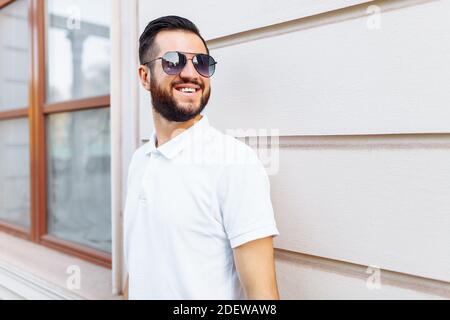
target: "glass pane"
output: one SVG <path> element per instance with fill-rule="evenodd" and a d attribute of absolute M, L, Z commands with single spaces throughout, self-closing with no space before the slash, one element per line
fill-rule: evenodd
<path fill-rule="evenodd" d="M 110 67 L 110 35 L 111 0 L 47 0 L 47 54 L 46 66 L 47 80 L 47 102 L 53 102 L 78 99 L 96 96 L 109 95 Z"/>
<path fill-rule="evenodd" d="M 29 137 L 28 118 L 23 119 L 5 120 L 0 121 L 0 213 L 0 220 L 27 228 L 29 228 L 30 222 L 30 170 L 29 147 Z"/>
<path fill-rule="evenodd" d="M 0 111 L 26 107 L 28 106 L 29 55 L 28 16 L 27 0 L 18 0 L 0 10 Z"/>
<path fill-rule="evenodd" d="M 46 118 L 47 138 L 47 151 L 48 233 L 62 239 L 74 242 L 107 252 L 111 252 L 111 226 L 110 159 L 110 117 L 109 108 L 103 108 L 66 113 L 52 114 Z"/>

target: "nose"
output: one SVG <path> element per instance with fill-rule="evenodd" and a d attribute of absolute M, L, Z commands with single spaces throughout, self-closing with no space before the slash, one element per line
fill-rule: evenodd
<path fill-rule="evenodd" d="M 187 62 L 185 66 L 182 70 L 180 74 L 181 79 L 182 78 L 191 79 L 195 78 L 196 80 L 199 76 L 199 75 L 193 64 L 193 63 L 192 59 L 187 59 Z"/>

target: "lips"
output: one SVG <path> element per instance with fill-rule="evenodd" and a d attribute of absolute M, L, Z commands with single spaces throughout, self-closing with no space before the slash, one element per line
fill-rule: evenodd
<path fill-rule="evenodd" d="M 201 92 L 201 87 L 197 85 L 191 84 L 180 84 L 175 86 L 174 87 L 175 91 L 183 96 L 192 97 Z"/>
<path fill-rule="evenodd" d="M 176 88 L 180 88 L 184 87 L 200 89 L 201 88 L 198 84 L 190 83 L 180 83 L 173 86 Z"/>

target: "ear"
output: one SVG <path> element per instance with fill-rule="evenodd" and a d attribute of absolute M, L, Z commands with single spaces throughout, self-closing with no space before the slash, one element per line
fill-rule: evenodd
<path fill-rule="evenodd" d="M 141 65 L 138 70 L 138 73 L 141 84 L 147 91 L 150 91 L 150 69 L 143 65 Z"/>

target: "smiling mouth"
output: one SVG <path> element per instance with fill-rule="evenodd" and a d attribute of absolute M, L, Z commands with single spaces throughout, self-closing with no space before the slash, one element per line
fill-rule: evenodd
<path fill-rule="evenodd" d="M 200 92 L 201 92 L 201 89 L 193 88 L 181 87 L 179 88 L 175 88 L 173 89 L 184 96 L 191 97 L 192 97 L 196 95 Z"/>

